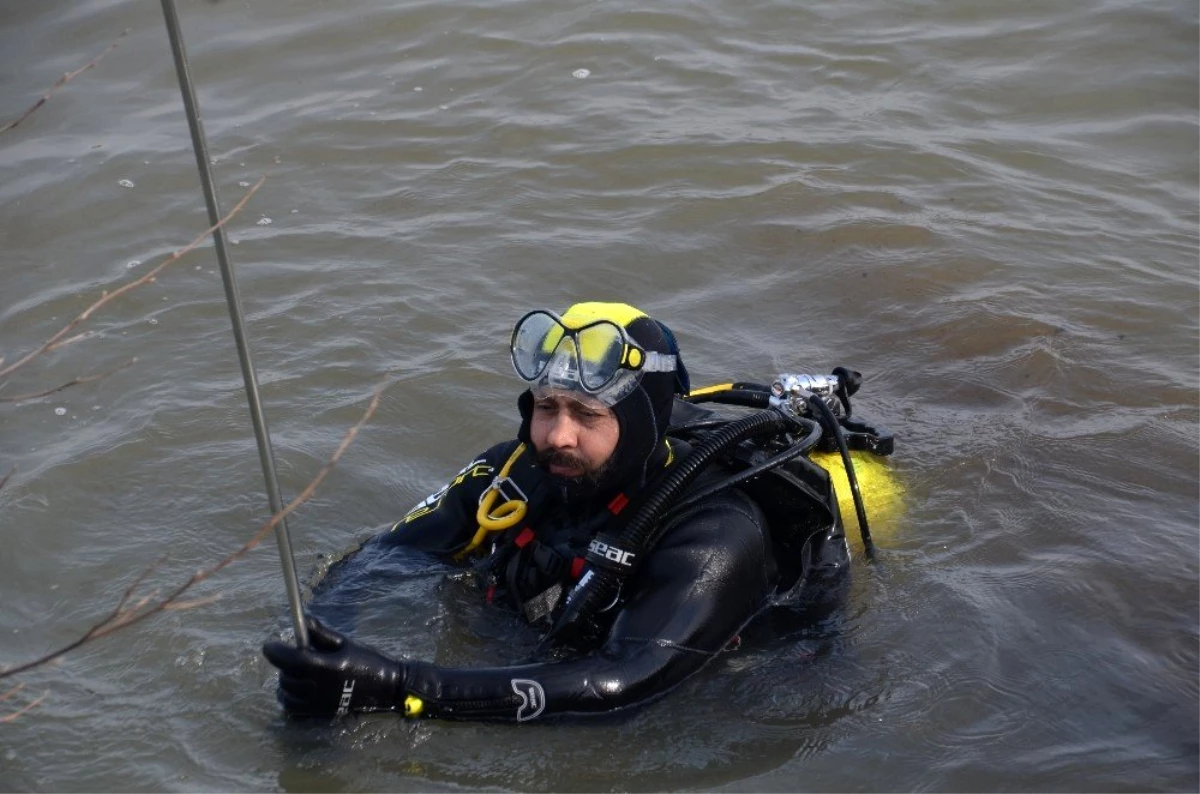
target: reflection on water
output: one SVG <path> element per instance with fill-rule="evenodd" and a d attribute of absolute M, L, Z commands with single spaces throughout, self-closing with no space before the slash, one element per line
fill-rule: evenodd
<path fill-rule="evenodd" d="M 878 564 L 857 561 L 847 609 L 815 626 L 775 611 L 747 631 L 750 640 L 650 707 L 582 724 L 510 727 L 363 717 L 332 725 L 295 724 L 281 717 L 260 643 L 288 630 L 279 562 L 267 547 L 231 566 L 195 593 L 217 601 L 159 617 L 24 676 L 14 702 L 46 701 L 1 729 L 0 789 L 560 790 L 1195 790 L 1200 782 L 1197 396 L 1198 26 L 1195 4 L 1104 0 L 1027 9 L 996 3 L 751 5 L 723 2 L 454 4 L 258 0 L 180 5 L 223 206 L 269 175 L 229 231 L 285 496 L 297 494 L 325 462 L 384 376 L 394 379 L 376 416 L 312 500 L 290 519 L 299 568 L 310 585 L 342 554 L 405 512 L 479 451 L 515 431 L 515 386 L 503 348 L 512 321 L 531 306 L 562 307 L 584 298 L 629 300 L 672 324 L 696 383 L 770 379 L 779 372 L 857 368 L 867 377 L 855 406 L 897 433 L 892 469 L 905 489 L 902 513 L 880 523 Z M 76 638 L 115 605 L 136 572 L 167 553 L 150 584 L 167 589 L 239 545 L 263 522 L 267 509 L 219 278 L 207 247 L 95 313 L 81 338 L 0 381 L 2 399 L 136 363 L 107 377 L 0 407 L 0 508 L 6 547 L 0 558 L 0 664 L 24 661 Z M 0 141 L 0 356 L 15 362 L 96 300 L 159 263 L 207 226 L 159 4 L 130 0 L 6 4 L 0 43 L 0 126 L 131 28 L 98 65 L 74 78 Z M 329 603 L 330 619 L 391 651 L 450 662 L 518 659 L 528 639 L 516 624 L 497 621 L 437 564 L 374 560 L 397 571 Z"/>

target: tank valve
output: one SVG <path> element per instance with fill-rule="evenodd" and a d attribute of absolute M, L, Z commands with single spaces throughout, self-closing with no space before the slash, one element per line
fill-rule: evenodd
<path fill-rule="evenodd" d="M 810 408 L 807 400 L 808 396 L 814 394 L 822 398 L 830 407 L 836 415 L 841 413 L 842 408 L 840 400 L 832 399 L 837 393 L 840 385 L 839 378 L 835 375 L 818 375 L 782 373 L 771 385 L 771 402 L 773 406 L 789 410 L 796 415 L 804 416 L 810 413 Z"/>

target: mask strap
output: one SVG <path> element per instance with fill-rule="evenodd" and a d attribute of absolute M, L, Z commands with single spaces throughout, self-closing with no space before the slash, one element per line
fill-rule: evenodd
<path fill-rule="evenodd" d="M 685 395 L 690 394 L 690 377 L 682 360 L 677 342 L 673 333 L 669 327 L 660 321 L 655 320 L 667 340 L 670 352 L 675 356 L 676 363 L 675 370 L 675 393 Z"/>

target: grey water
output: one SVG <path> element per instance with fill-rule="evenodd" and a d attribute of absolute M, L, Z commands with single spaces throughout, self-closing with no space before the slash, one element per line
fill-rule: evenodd
<path fill-rule="evenodd" d="M 515 431 L 517 385 L 506 356 L 507 332 L 523 311 L 591 299 L 631 301 L 674 328 L 696 385 L 850 366 L 866 376 L 855 407 L 897 434 L 890 470 L 905 494 L 876 513 L 877 564 L 855 557 L 851 600 L 829 631 L 773 623 L 666 697 L 628 715 L 567 725 L 511 726 L 363 717 L 314 726 L 283 719 L 260 644 L 290 631 L 279 560 L 271 539 L 188 594 L 207 602 L 158 615 L 1 684 L 0 790 L 18 791 L 655 791 L 1196 791 L 1200 784 L 1200 264 L 1200 53 L 1197 3 L 1179 0 L 731 2 L 320 0 L 180 0 L 180 12 L 223 206 L 229 209 L 264 173 L 268 179 L 228 228 L 285 500 L 312 480 L 384 381 L 382 405 L 317 492 L 289 519 L 300 577 L 308 589 L 331 560 L 404 513 L 481 450 Z M 0 380 L 0 529 L 0 665 L 18 665 L 74 640 L 113 609 L 137 574 L 163 557 L 141 592 L 165 591 L 242 545 L 269 515 L 217 264 L 208 243 L 104 306 L 72 333 L 88 333 Z M 0 127 L 18 117 L 62 76 L 120 43 L 0 139 L 0 355 L 11 365 L 103 295 L 143 275 L 208 226 L 159 1 L 153 0 L 0 0 Z M 503 661 L 523 639 L 487 622 L 467 585 L 419 566 L 398 586 L 366 594 L 360 636 L 391 652 L 449 663 Z M 133 365 L 41 398 L 11 400 L 117 367 Z"/>

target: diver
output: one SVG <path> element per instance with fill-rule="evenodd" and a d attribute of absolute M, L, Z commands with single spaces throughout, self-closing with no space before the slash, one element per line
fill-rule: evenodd
<path fill-rule="evenodd" d="M 521 421 L 516 438 L 490 447 L 390 528 L 367 542 L 431 553 L 476 572 L 482 600 L 511 605 L 543 638 L 529 661 L 507 666 L 451 668 L 413 659 L 392 658 L 306 617 L 311 645 L 300 648 L 275 640 L 263 645 L 264 656 L 280 671 L 278 698 L 292 716 L 338 716 L 351 712 L 397 711 L 412 716 L 521 722 L 555 716 L 605 713 L 646 703 L 675 687 L 737 641 L 745 626 L 767 608 L 790 598 L 844 594 L 850 555 L 829 475 L 805 457 L 828 425 L 768 407 L 772 395 L 740 385 L 728 391 L 752 395 L 748 403 L 765 409 L 740 420 L 721 417 L 690 392 L 689 377 L 672 331 L 664 324 L 625 303 L 577 303 L 562 314 L 532 310 L 518 321 L 509 340 L 512 365 L 527 387 L 517 400 Z"/>

